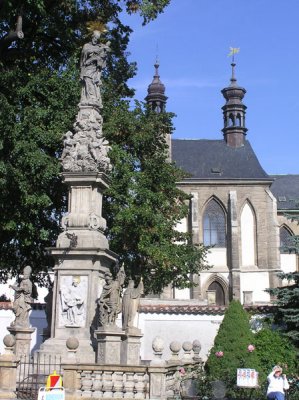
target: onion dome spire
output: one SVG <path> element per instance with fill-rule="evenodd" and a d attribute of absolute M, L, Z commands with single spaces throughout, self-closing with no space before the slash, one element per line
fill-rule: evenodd
<path fill-rule="evenodd" d="M 145 100 L 149 106 L 150 105 L 152 109 L 153 110 L 159 113 L 165 111 L 167 97 L 165 95 L 165 87 L 163 83 L 161 82 L 159 72 L 159 63 L 157 59 L 154 65 L 155 69 L 155 75 L 154 75 L 152 83 L 148 86 L 148 94 L 145 99 Z"/>
<path fill-rule="evenodd" d="M 227 103 L 222 107 L 224 120 L 224 127 L 222 130 L 225 140 L 228 146 L 235 147 L 239 147 L 243 146 L 247 130 L 245 126 L 245 122 L 246 106 L 242 103 L 246 90 L 237 84 L 237 80 L 235 76 L 235 65 L 234 60 L 231 65 L 232 67 L 232 75 L 230 81 L 230 85 L 221 91 Z"/>

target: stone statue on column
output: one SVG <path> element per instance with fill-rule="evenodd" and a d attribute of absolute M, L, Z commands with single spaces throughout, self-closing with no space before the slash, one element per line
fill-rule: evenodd
<path fill-rule="evenodd" d="M 141 295 L 144 293 L 144 287 L 142 277 L 137 287 L 135 289 L 135 284 L 134 280 L 129 280 L 128 286 L 123 295 L 122 302 L 122 329 L 127 330 L 134 327 L 134 321 L 139 305 Z"/>
<path fill-rule="evenodd" d="M 101 82 L 102 71 L 106 66 L 106 60 L 107 56 L 110 51 L 110 42 L 105 43 L 99 43 L 101 33 L 98 31 L 94 31 L 90 42 L 84 45 L 82 51 L 80 65 L 81 95 L 79 106 L 79 112 L 73 127 L 73 131 L 68 131 L 64 137 L 64 147 L 61 158 L 63 169 L 66 172 L 79 172 L 96 171 L 106 172 L 111 169 L 110 161 L 108 154 L 110 147 L 108 142 L 103 135 L 102 129 L 103 123 L 103 119 L 100 113 L 102 106 L 101 90 L 102 80 Z"/>
<path fill-rule="evenodd" d="M 23 270 L 23 275 L 21 281 L 19 285 L 10 285 L 10 289 L 11 287 L 15 292 L 15 298 L 13 304 L 13 311 L 15 315 L 15 319 L 12 323 L 11 326 L 15 328 L 29 328 L 29 312 L 31 309 L 31 305 L 33 300 L 32 295 L 33 285 L 30 279 L 31 273 L 32 270 L 30 266 L 26 266 Z"/>
<path fill-rule="evenodd" d="M 99 31 L 94 31 L 90 42 L 84 45 L 82 50 L 80 64 L 81 71 L 80 76 L 82 86 L 80 103 L 89 105 L 96 103 L 101 109 L 102 103 L 100 89 L 102 83 L 101 80 L 102 69 L 106 67 L 106 58 L 107 54 L 110 50 L 110 42 L 103 44 L 98 44 L 101 34 Z"/>
<path fill-rule="evenodd" d="M 121 310 L 121 292 L 123 284 L 124 284 L 125 276 L 124 268 L 122 266 L 117 274 L 116 279 L 113 279 L 112 273 L 108 272 L 105 275 L 105 284 L 102 291 L 100 298 L 98 299 L 99 315 L 99 325 L 104 327 L 109 326 L 115 326 L 116 319 Z"/>

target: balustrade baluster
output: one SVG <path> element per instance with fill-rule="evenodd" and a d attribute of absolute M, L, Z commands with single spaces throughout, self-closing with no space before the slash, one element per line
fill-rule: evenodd
<path fill-rule="evenodd" d="M 100 371 L 95 371 L 94 375 L 93 386 L 93 397 L 97 399 L 101 398 L 103 397 L 102 384 L 103 386 L 102 377 L 102 372 Z"/>
<path fill-rule="evenodd" d="M 81 385 L 82 397 L 91 397 L 92 395 L 92 390 L 91 390 L 93 385 L 92 376 L 92 371 L 82 371 L 81 376 Z"/>
<path fill-rule="evenodd" d="M 135 398 L 134 397 L 134 373 L 132 372 L 126 372 L 126 379 L 124 385 L 125 389 L 124 398 L 129 399 Z"/>
<path fill-rule="evenodd" d="M 124 387 L 123 376 L 123 372 L 115 372 L 113 375 L 113 397 L 116 399 L 123 398 L 124 396 Z"/>
<path fill-rule="evenodd" d="M 103 387 L 102 385 L 103 391 L 103 398 L 112 398 L 113 396 L 113 390 L 112 392 L 113 386 L 112 375 L 112 371 L 105 371 L 103 374 Z"/>
<path fill-rule="evenodd" d="M 144 377 L 144 373 L 142 372 L 137 372 L 135 375 L 134 379 L 135 381 L 135 385 L 134 390 L 135 388 L 135 393 L 134 398 L 137 399 L 143 399 L 145 398 L 145 394 L 144 390 L 145 386 Z"/>

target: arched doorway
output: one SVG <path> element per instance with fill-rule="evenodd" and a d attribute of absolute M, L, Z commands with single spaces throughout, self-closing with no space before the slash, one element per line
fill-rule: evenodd
<path fill-rule="evenodd" d="M 222 286 L 219 282 L 215 281 L 211 283 L 208 288 L 208 291 L 215 291 L 215 301 L 216 305 L 221 306 L 225 305 L 225 295 L 224 290 Z"/>

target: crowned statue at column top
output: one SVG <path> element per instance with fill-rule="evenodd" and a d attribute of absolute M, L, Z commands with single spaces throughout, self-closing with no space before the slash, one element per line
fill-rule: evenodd
<path fill-rule="evenodd" d="M 110 42 L 104 43 L 100 43 L 101 31 L 94 31 L 90 42 L 84 45 L 82 50 L 80 64 L 81 98 L 80 96 L 79 111 L 76 120 L 73 126 L 73 131 L 68 131 L 64 137 L 64 146 L 61 159 L 64 172 L 108 172 L 111 168 L 110 160 L 108 154 L 110 147 L 108 142 L 103 135 L 103 119 L 100 113 L 101 108 L 103 107 L 101 94 L 102 78 L 102 72 L 106 65 L 106 60 L 110 50 Z"/>

